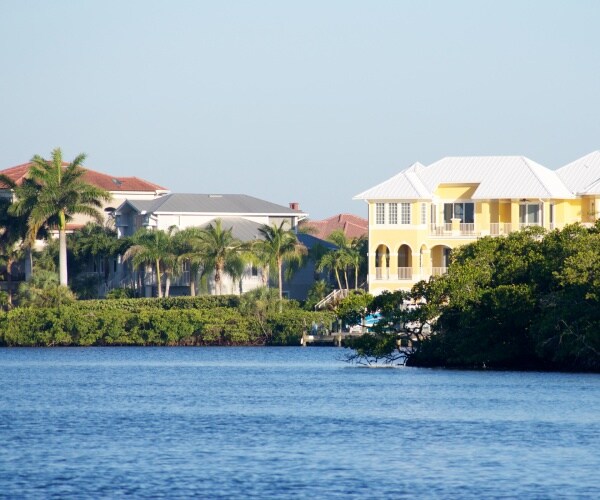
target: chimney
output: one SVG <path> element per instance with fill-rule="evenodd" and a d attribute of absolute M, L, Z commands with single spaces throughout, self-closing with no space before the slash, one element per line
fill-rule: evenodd
<path fill-rule="evenodd" d="M 290 202 L 289 204 L 289 208 L 293 210 L 298 211 L 300 210 L 298 202 Z"/>

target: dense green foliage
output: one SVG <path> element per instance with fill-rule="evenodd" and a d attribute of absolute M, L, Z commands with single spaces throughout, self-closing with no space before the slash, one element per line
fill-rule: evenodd
<path fill-rule="evenodd" d="M 539 228 L 531 228 L 502 237 L 487 237 L 455 250 L 448 274 L 417 284 L 405 298 L 424 305 L 413 311 L 398 312 L 394 321 L 411 321 L 415 324 L 431 324 L 433 334 L 426 338 L 417 330 L 415 348 L 410 354 L 407 363 L 416 366 L 431 366 L 518 369 L 552 369 L 586 371 L 600 371 L 600 223 L 591 228 L 573 225 L 547 233 Z M 368 357 L 371 351 L 358 342 L 353 346 Z M 374 335 L 396 335 L 383 332 Z M 365 346 L 372 340 L 364 339 Z"/>
<path fill-rule="evenodd" d="M 239 307 L 240 298 L 236 296 L 203 296 L 194 298 L 132 299 L 98 300 L 80 301 L 58 307 L 20 307 L 0 315 L 0 343 L 7 346 L 104 345 L 276 345 L 298 345 L 304 326 L 314 321 L 330 323 L 333 319 L 333 314 L 324 312 L 318 313 L 301 310 L 294 302 L 288 303 L 281 314 L 272 308 L 259 313 L 253 306 Z"/>

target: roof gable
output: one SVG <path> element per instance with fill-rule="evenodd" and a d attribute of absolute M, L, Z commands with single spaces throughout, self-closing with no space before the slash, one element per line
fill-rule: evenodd
<path fill-rule="evenodd" d="M 560 168 L 556 171 L 561 180 L 568 186 L 571 191 L 577 194 L 600 194 L 600 151 L 594 151 Z"/>
<path fill-rule="evenodd" d="M 431 198 L 431 191 L 423 183 L 420 176 L 421 172 L 426 168 L 421 164 L 417 162 L 389 179 L 353 197 L 353 199 L 414 199 Z"/>

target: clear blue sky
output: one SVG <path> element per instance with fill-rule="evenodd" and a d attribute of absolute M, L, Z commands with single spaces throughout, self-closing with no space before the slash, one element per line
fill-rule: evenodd
<path fill-rule="evenodd" d="M 62 147 L 67 160 L 84 151 L 88 155 L 87 166 L 110 174 L 140 176 L 180 192 L 246 193 L 283 204 L 296 200 L 315 219 L 345 211 L 365 216 L 366 204 L 350 198 L 415 162 L 429 163 L 448 155 L 525 155 L 553 169 L 600 147 L 600 1 L 532 1 L 246 1 L 54 1 L 0 0 L 0 168 L 27 162 L 35 153 L 46 157 L 55 146 Z"/>

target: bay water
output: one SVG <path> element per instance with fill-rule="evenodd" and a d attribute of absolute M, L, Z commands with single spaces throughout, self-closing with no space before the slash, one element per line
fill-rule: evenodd
<path fill-rule="evenodd" d="M 345 349 L 308 347 L 112 348 L 82 348 L 0 349 L 0 498 L 189 498 L 600 498 L 600 374 L 434 370 L 411 368 L 382 369 L 362 368 L 344 362 Z"/>

